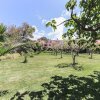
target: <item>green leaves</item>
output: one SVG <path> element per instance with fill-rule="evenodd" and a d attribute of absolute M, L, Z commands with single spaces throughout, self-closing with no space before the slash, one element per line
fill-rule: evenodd
<path fill-rule="evenodd" d="M 72 19 L 70 20 L 63 25 L 66 27 L 66 28 L 70 26 L 71 28 L 71 26 L 75 26 L 76 24 Z"/>
<path fill-rule="evenodd" d="M 2 33 L 3 35 L 6 30 L 6 26 L 2 24 L 0 24 L 0 36 Z"/>
<path fill-rule="evenodd" d="M 71 0 L 68 2 L 67 3 L 65 6 L 68 11 L 74 9 L 76 5 L 76 0 Z"/>
<path fill-rule="evenodd" d="M 66 33 L 64 33 L 62 37 L 64 38 L 68 38 L 68 40 L 71 40 L 74 36 L 76 30 L 73 28 L 72 29 L 68 29 Z"/>
<path fill-rule="evenodd" d="M 46 27 L 48 27 L 52 25 L 51 21 L 50 23 L 49 21 L 47 24 L 46 22 Z"/>
<path fill-rule="evenodd" d="M 31 36 L 29 37 L 33 38 L 33 34 L 31 33 L 35 32 L 35 28 L 30 25 L 27 23 L 23 23 L 21 27 L 21 28 L 20 32 L 21 30 L 24 36 Z"/>
<path fill-rule="evenodd" d="M 56 24 L 56 21 L 54 20 L 51 21 L 53 22 L 51 23 Z"/>
<path fill-rule="evenodd" d="M 51 22 L 46 23 L 46 27 L 47 27 L 51 26 L 55 32 L 56 28 L 57 30 L 56 21 L 54 20 L 49 21 Z"/>
<path fill-rule="evenodd" d="M 0 42 L 4 42 L 4 34 L 6 30 L 6 26 L 2 24 L 0 24 Z"/>
<path fill-rule="evenodd" d="M 6 51 L 7 51 L 7 48 L 4 48 L 3 46 L 1 47 L 0 48 L 0 55 Z"/>

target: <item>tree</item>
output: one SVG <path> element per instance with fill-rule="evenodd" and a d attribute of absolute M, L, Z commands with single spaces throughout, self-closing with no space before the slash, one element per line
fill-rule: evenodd
<path fill-rule="evenodd" d="M 67 33 L 63 34 L 63 37 L 64 39 L 67 38 L 68 47 L 70 48 L 71 53 L 73 62 L 72 63 L 73 67 L 76 63 L 76 59 L 78 48 L 79 47 L 77 42 L 76 39 L 72 38 L 74 37 L 74 34 L 70 34 L 71 31 L 67 31 Z"/>
<path fill-rule="evenodd" d="M 98 34 L 100 34 L 100 0 L 80 0 L 79 4 L 78 1 L 79 0 L 69 0 L 69 2 L 67 2 L 65 6 L 68 11 L 71 12 L 70 15 L 70 19 L 68 19 L 64 21 L 58 25 L 56 26 L 56 22 L 53 20 L 47 23 L 46 26 L 50 26 L 54 28 L 55 30 L 56 28 L 56 27 L 60 25 L 63 24 L 66 26 L 64 27 L 73 26 L 75 31 L 78 30 L 79 32 L 82 31 L 82 33 L 86 33 L 85 32 L 87 33 L 83 35 L 89 36 L 88 35 L 88 32 L 90 32 L 92 37 L 93 36 L 94 36 L 94 40 L 96 40 Z M 80 12 L 80 15 L 79 15 L 76 13 L 74 13 L 75 8 L 77 8 L 77 6 Z"/>
<path fill-rule="evenodd" d="M 81 30 L 95 32 L 100 31 L 100 0 L 94 0 L 96 1 L 92 0 L 80 0 L 79 5 L 77 4 L 79 3 L 75 0 L 69 0 L 65 6 L 68 11 L 71 11 L 71 18 L 79 27 L 80 25 Z M 77 5 L 80 10 L 80 16 L 78 16 L 76 15 L 78 14 L 74 13 L 74 10 Z M 67 19 L 66 22 L 68 21 Z"/>
<path fill-rule="evenodd" d="M 6 51 L 5 47 L 4 49 L 5 40 L 5 36 L 6 26 L 5 25 L 1 23 L 0 26 L 0 55 Z"/>
<path fill-rule="evenodd" d="M 53 20 L 52 20 L 46 24 L 46 26 L 50 26 L 55 30 L 57 27 L 58 26 L 62 24 L 64 24 L 65 28 L 67 28 L 67 32 L 66 32 L 64 37 L 67 37 L 65 36 L 69 35 L 69 40 L 73 35 L 77 34 L 77 38 L 79 39 L 83 37 L 90 38 L 91 40 L 92 45 L 94 45 L 96 40 L 97 40 L 98 36 L 99 33 L 100 35 L 100 0 L 80 0 L 78 3 L 78 0 L 69 0 L 66 4 L 65 6 L 67 11 L 71 12 L 70 13 L 70 19 L 68 19 L 62 22 L 58 25 L 55 24 L 57 23 Z M 79 15 L 75 12 L 75 9 L 78 8 L 80 12 Z M 79 49 L 80 47 L 80 42 L 79 44 Z M 75 54 L 74 57 L 75 59 Z"/>
<path fill-rule="evenodd" d="M 79 34 L 81 33 L 88 38 L 90 38 L 89 41 L 91 41 L 91 46 L 94 46 L 95 43 L 98 38 L 98 37 L 100 33 L 100 4 L 99 6 L 100 2 L 99 0 L 94 0 L 96 1 L 92 0 L 82 0 L 80 1 L 78 6 L 80 7 L 78 7 L 80 10 L 80 16 L 78 16 L 75 12 L 74 14 L 74 10 L 77 5 L 78 4 L 76 0 L 71 0 L 65 5 L 67 6 L 65 6 L 67 10 L 71 12 L 71 18 L 68 22 L 68 20 L 65 21 L 65 27 L 67 23 L 68 26 L 68 24 L 72 19 L 75 25 L 76 23 L 77 28 L 79 32 Z"/>
<path fill-rule="evenodd" d="M 27 23 L 23 23 L 22 26 L 19 27 L 20 33 L 22 40 L 22 42 L 26 43 L 31 40 L 32 37 L 33 39 L 33 34 L 31 33 L 35 32 L 35 28 L 31 26 Z M 25 52 L 24 57 L 24 61 L 22 62 L 27 63 L 27 52 Z"/>
<path fill-rule="evenodd" d="M 32 39 L 30 38 L 33 38 L 33 32 L 35 32 L 35 28 L 31 26 L 27 23 L 23 23 L 21 26 L 17 27 L 14 25 L 11 26 L 7 28 L 7 30 L 6 34 L 10 42 L 17 44 L 15 43 L 21 43 Z"/>
<path fill-rule="evenodd" d="M 35 28 L 28 24 L 29 23 L 24 22 L 22 25 L 22 26 L 19 27 L 20 32 L 22 39 L 26 41 L 27 40 L 31 40 L 29 39 L 33 38 L 33 32 L 35 32 Z"/>
<path fill-rule="evenodd" d="M 48 42 L 49 39 L 45 37 L 42 37 L 37 40 L 43 41 L 42 40 L 46 42 Z"/>
<path fill-rule="evenodd" d="M 6 34 L 6 38 L 7 36 L 6 41 L 6 45 L 11 45 L 12 46 L 20 43 L 21 40 L 22 42 L 22 40 L 19 28 L 14 25 L 7 27 Z"/>
<path fill-rule="evenodd" d="M 27 55 L 29 48 L 28 50 L 29 46 L 29 42 L 30 44 L 29 40 L 30 42 L 33 37 L 33 32 L 35 32 L 35 28 L 30 25 L 27 23 L 23 23 L 21 26 L 17 27 L 13 25 L 13 26 L 8 27 L 6 33 L 7 41 L 7 45 L 11 45 L 9 46 L 13 47 L 20 44 L 21 45 L 22 44 L 22 45 L 23 46 L 18 46 L 17 49 L 16 48 L 14 49 L 20 51 L 19 50 L 19 48 L 21 52 L 24 52 L 24 58 L 25 56 L 24 63 L 28 62 L 27 61 Z M 27 44 L 25 45 L 23 45 L 23 44 Z M 28 48 L 27 46 L 28 44 Z"/>
<path fill-rule="evenodd" d="M 64 41 L 62 40 L 57 40 L 59 41 L 58 44 L 58 50 L 60 50 L 60 58 L 63 58 L 63 54 L 64 46 Z"/>

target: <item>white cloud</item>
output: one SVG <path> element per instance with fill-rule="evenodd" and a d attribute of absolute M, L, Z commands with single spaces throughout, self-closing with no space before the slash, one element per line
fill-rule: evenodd
<path fill-rule="evenodd" d="M 42 24 L 46 24 L 47 20 L 46 19 L 42 19 Z"/>
<path fill-rule="evenodd" d="M 70 18 L 70 14 L 71 14 L 69 11 L 65 10 L 63 10 L 61 14 L 62 17 L 66 18 Z"/>
<path fill-rule="evenodd" d="M 54 20 L 58 23 L 55 25 L 59 25 L 57 28 L 54 32 L 53 30 L 47 34 L 49 36 L 47 37 L 52 37 L 52 39 L 58 39 L 62 40 L 62 35 L 64 32 L 64 25 L 62 23 L 60 26 L 59 24 L 66 20 L 65 18 L 69 19 L 70 17 L 70 12 L 66 10 L 63 10 L 60 17 L 56 18 L 52 18 L 54 19 L 56 19 Z M 43 21 L 47 22 L 49 21 L 45 20 Z M 52 20 L 51 18 L 50 20 Z"/>
<path fill-rule="evenodd" d="M 65 22 L 65 18 L 64 17 L 60 17 L 56 18 L 52 18 L 56 20 L 54 21 L 58 22 L 55 24 L 60 26 L 57 26 L 57 29 L 54 31 L 53 29 L 52 31 L 47 33 L 43 30 L 37 30 L 39 29 L 35 26 L 32 27 L 35 27 L 35 31 L 36 30 L 34 34 L 34 40 L 36 40 L 41 37 L 46 36 L 50 39 L 56 40 L 57 39 L 62 40 L 62 35 L 64 32 L 64 25 L 62 25 L 64 24 L 58 25 L 63 22 L 64 20 Z M 42 23 L 46 23 L 48 21 L 43 19 L 42 22 Z M 51 20 L 52 20 L 52 19 L 51 18 Z"/>
<path fill-rule="evenodd" d="M 35 26 L 33 24 L 33 27 L 35 27 L 35 32 L 33 33 L 34 39 L 35 40 L 36 40 L 41 37 L 46 36 L 50 39 L 54 39 L 54 40 L 58 39 L 62 40 L 62 35 L 64 32 L 64 25 L 62 24 L 60 25 L 58 25 L 62 22 L 66 19 L 63 17 L 57 17 L 59 18 L 54 18 L 57 23 L 58 24 L 55 24 L 60 26 L 56 26 L 58 27 L 57 28 L 54 32 L 52 29 L 52 31 L 47 33 L 43 30 L 37 30 L 39 29 Z M 45 22 L 46 21 L 47 23 L 47 20 L 42 21 Z"/>
<path fill-rule="evenodd" d="M 42 20 L 42 17 L 40 15 L 36 15 L 36 17 L 40 20 Z"/>
<path fill-rule="evenodd" d="M 52 18 L 56 20 L 55 21 L 58 23 L 55 25 L 59 25 L 57 28 L 55 31 L 53 29 L 50 33 L 49 31 L 48 33 L 43 30 L 39 30 L 36 26 L 33 25 L 34 28 L 35 26 L 35 32 L 33 33 L 34 39 L 35 40 L 39 39 L 38 38 L 47 36 L 47 38 L 57 40 L 55 39 L 60 39 L 61 40 L 62 39 L 62 35 L 64 32 L 64 26 L 62 23 L 60 26 L 59 24 L 65 20 L 65 18 L 63 17 L 59 17 L 57 18 Z M 41 19 L 43 25 L 44 24 L 47 22 L 49 22 L 45 19 Z M 52 19 L 51 18 L 51 20 L 52 20 Z"/>
<path fill-rule="evenodd" d="M 55 19 L 55 22 L 56 20 L 57 24 L 55 24 L 60 26 L 57 26 L 57 28 L 54 32 L 53 30 L 53 28 L 51 32 L 48 32 L 48 33 L 42 30 L 43 31 L 39 30 L 38 29 L 35 25 L 36 31 L 34 34 L 34 38 L 35 40 L 39 38 L 45 36 L 43 37 L 47 36 L 47 38 L 56 40 L 57 39 L 62 40 L 62 35 L 64 32 L 64 25 L 62 24 L 60 25 L 59 24 L 66 20 L 65 18 L 69 19 L 70 17 L 70 12 L 66 10 L 63 10 L 60 17 L 50 19 L 49 22 L 50 20 Z M 40 16 L 38 16 L 41 21 L 42 24 L 45 24 L 49 21 L 47 19 L 44 19 Z"/>
<path fill-rule="evenodd" d="M 35 27 L 35 32 L 33 33 L 34 39 L 35 40 L 36 40 L 41 37 L 45 36 L 45 31 L 43 30 L 39 31 L 37 27 L 35 26 L 33 24 L 33 27 Z"/>
<path fill-rule="evenodd" d="M 80 16 L 80 12 L 78 12 L 77 14 L 78 18 Z"/>
<path fill-rule="evenodd" d="M 56 25 L 58 25 L 56 30 L 55 31 L 51 30 L 53 31 L 48 33 L 48 37 L 53 37 L 53 39 L 58 39 L 62 40 L 62 35 L 64 32 L 64 25 L 62 24 L 60 25 L 58 24 L 63 23 L 61 22 L 65 21 L 65 18 L 63 17 L 57 17 L 59 18 L 54 18 L 57 23 Z"/>

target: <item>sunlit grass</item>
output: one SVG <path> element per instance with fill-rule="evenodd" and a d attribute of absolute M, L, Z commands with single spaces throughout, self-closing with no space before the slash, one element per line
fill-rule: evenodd
<path fill-rule="evenodd" d="M 70 64 L 72 61 L 72 59 L 70 55 L 64 55 L 62 59 L 60 59 L 60 55 L 56 56 L 48 54 L 43 54 L 45 53 L 38 55 L 36 55 L 32 58 L 28 57 L 28 63 L 22 63 L 22 62 L 24 58 L 22 57 L 20 57 L 16 59 L 9 59 L 1 61 L 0 62 L 0 89 L 3 90 L 7 90 L 10 92 L 7 95 L 3 96 L 2 96 L 0 100 L 9 100 L 10 96 L 11 97 L 18 91 L 22 92 L 30 90 L 31 91 L 37 90 L 41 90 L 42 89 L 41 84 L 45 83 L 46 82 L 50 81 L 50 77 L 57 75 L 66 77 L 67 76 L 71 74 L 79 76 L 86 76 L 92 73 L 94 72 L 92 71 L 100 71 L 100 55 L 95 54 L 93 57 L 93 59 L 89 59 L 89 55 L 86 54 L 82 55 L 82 54 L 78 57 L 76 59 L 78 63 L 78 64 L 82 66 L 84 70 L 80 71 L 73 69 L 75 68 L 69 67 L 62 68 L 54 67 L 58 64 L 65 63 Z"/>

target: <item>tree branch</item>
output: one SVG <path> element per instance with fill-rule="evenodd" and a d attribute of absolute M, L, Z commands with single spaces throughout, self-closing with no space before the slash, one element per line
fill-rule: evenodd
<path fill-rule="evenodd" d="M 65 23 L 66 22 L 70 21 L 72 19 L 67 19 L 69 20 L 66 20 L 57 25 L 57 26 L 61 26 L 60 25 Z"/>
<path fill-rule="evenodd" d="M 80 26 L 82 30 L 89 31 L 96 31 L 100 30 L 100 23 L 98 23 L 94 25 L 92 25 L 92 26 L 87 28 L 84 26 L 87 26 L 80 22 L 82 21 L 79 20 L 74 18 L 73 15 L 73 9 L 71 12 L 71 18 Z M 95 25 L 96 28 L 94 28 Z"/>
<path fill-rule="evenodd" d="M 0 55 L 1 56 L 2 56 L 14 49 L 25 45 L 26 44 L 20 44 L 22 45 L 18 45 L 11 48 L 7 50 L 1 54 Z"/>

